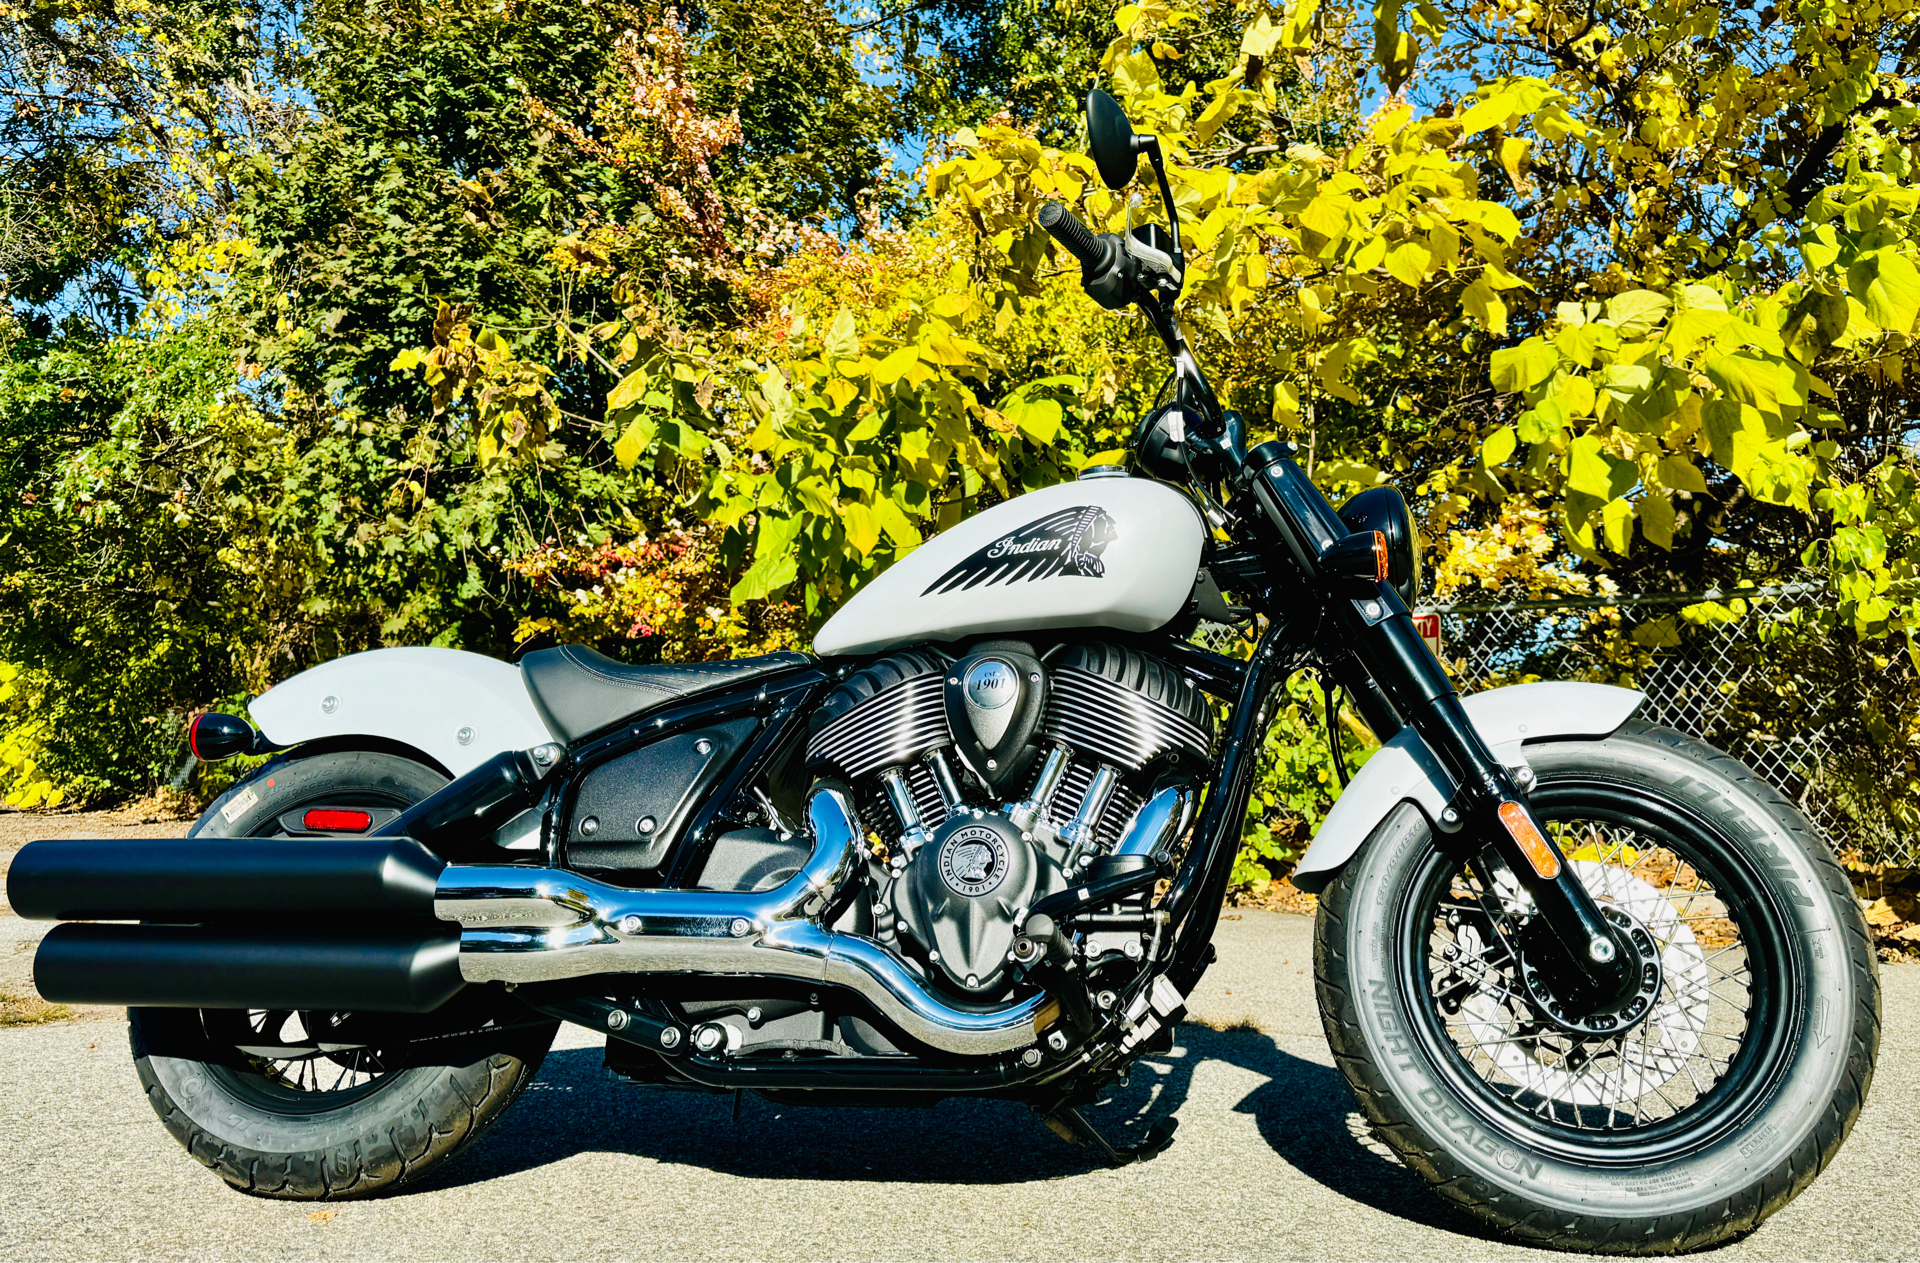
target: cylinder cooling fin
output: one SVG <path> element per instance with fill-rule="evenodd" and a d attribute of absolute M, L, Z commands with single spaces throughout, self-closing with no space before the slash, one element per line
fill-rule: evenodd
<path fill-rule="evenodd" d="M 945 802 L 941 796 L 932 772 L 924 763 L 916 762 L 905 769 L 904 773 L 910 793 L 915 803 L 922 825 L 928 829 L 933 829 L 945 822 L 949 813 Z"/>
<path fill-rule="evenodd" d="M 1021 671 L 1044 675 L 1044 710 L 1031 739 L 1038 749 L 1064 745 L 1071 757 L 1046 807 L 1044 821 L 1056 831 L 1067 828 L 1102 766 L 1113 769 L 1101 793 L 1108 796 L 1091 839 L 1108 846 L 1140 806 L 1152 777 L 1167 770 L 1195 770 L 1209 759 L 1217 723 L 1208 700 L 1177 671 L 1139 650 L 1101 642 L 1070 645 L 1044 665 L 1034 659 Z M 884 830 L 896 818 L 901 828 L 937 829 L 951 815 L 927 758 L 941 749 L 954 768 L 967 764 L 956 741 L 952 688 L 967 662 L 1000 644 L 994 641 L 963 659 L 930 647 L 895 653 L 847 676 L 814 714 L 807 761 L 816 772 L 842 777 L 858 789 L 860 808 Z M 992 792 L 996 800 L 1017 801 L 1033 791 L 1038 764 Z M 909 799 L 919 819 L 910 823 L 893 798 Z M 891 798 L 881 790 L 887 776 L 895 778 Z"/>
<path fill-rule="evenodd" d="M 1097 642 L 1073 646 L 1054 666 L 1050 699 L 1043 732 L 1087 757 L 1135 772 L 1157 762 L 1171 764 L 1203 763 L 1209 758 L 1215 734 L 1215 719 L 1207 699 L 1183 675 L 1139 651 Z"/>
<path fill-rule="evenodd" d="M 1063 829 L 1078 811 L 1087 794 L 1096 770 L 1095 764 L 1078 759 L 1067 770 L 1047 809 L 1046 820 L 1056 831 Z M 1103 849 L 1116 841 L 1145 800 L 1135 788 L 1123 782 L 1114 787 L 1094 836 Z"/>
<path fill-rule="evenodd" d="M 931 650 L 915 650 L 892 655 L 856 672 L 840 684 L 815 713 L 807 755 L 810 766 L 831 768 L 853 781 L 951 743 L 943 692 L 944 672 L 948 659 Z"/>

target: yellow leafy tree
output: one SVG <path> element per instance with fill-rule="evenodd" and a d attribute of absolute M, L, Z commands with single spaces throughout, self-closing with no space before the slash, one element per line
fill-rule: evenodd
<path fill-rule="evenodd" d="M 0 731 L 0 779 L 6 805 L 19 809 L 52 809 L 65 800 L 65 793 L 50 780 L 40 766 L 47 723 L 46 718 L 34 715 L 30 697 L 21 690 L 24 682 L 20 668 L 12 663 L 0 663 L 0 722 L 5 725 Z"/>
<path fill-rule="evenodd" d="M 1910 543 L 1920 504 L 1904 434 L 1913 328 L 1920 309 L 1911 173 L 1920 112 L 1906 104 L 1920 33 L 1912 4 L 1839 5 L 1752 13 L 1603 0 L 1569 11 L 1528 0 L 1384 1 L 1365 10 L 1301 0 L 1228 13 L 1132 3 L 1119 9 L 1100 72 L 1139 128 L 1161 137 L 1189 258 L 1180 312 L 1224 396 L 1258 437 L 1289 436 L 1330 495 L 1393 480 L 1413 498 L 1446 588 L 1609 593 L 1618 582 L 1683 588 L 1824 564 L 1836 585 L 1826 624 L 1916 641 L 1920 590 Z M 732 606 L 798 601 L 797 637 L 887 564 L 976 508 L 1114 457 L 1165 378 L 1164 354 L 1137 316 L 1101 313 L 1079 293 L 1077 270 L 1035 224 L 1041 204 L 1060 200 L 1105 232 L 1153 220 L 1157 205 L 1106 191 L 1084 155 L 1005 115 L 947 136 L 924 171 L 925 210 L 902 224 L 865 224 L 858 239 L 723 212 L 709 174 L 739 132 L 681 91 L 664 132 L 687 189 L 676 275 L 705 270 L 735 296 L 726 320 L 686 320 L 631 260 L 632 231 L 616 224 L 562 243 L 556 255 L 621 277 L 619 316 L 586 329 L 558 328 L 562 344 L 613 374 L 603 425 L 610 459 L 671 489 L 685 514 L 717 533 Z M 1238 55 L 1223 73 L 1194 73 L 1183 58 L 1188 32 L 1238 21 Z M 616 150 L 665 117 L 658 108 L 577 141 Z M 635 91 L 661 73 L 636 44 Z M 740 632 L 728 643 L 765 645 L 766 632 Z M 502 360 L 484 372 L 530 382 Z"/>
<path fill-rule="evenodd" d="M 1429 536 L 1465 528 L 1465 549 L 1500 522 L 1547 515 L 1550 544 L 1595 568 L 1660 569 L 1678 583 L 1822 560 L 1842 578 L 1837 617 L 1875 634 L 1916 624 L 1902 543 L 1873 544 L 1909 484 L 1863 459 L 1860 419 L 1897 407 L 1920 290 L 1906 177 L 1914 137 L 1903 77 L 1920 42 L 1911 5 L 1845 6 L 1767 18 L 1611 3 L 1570 14 L 1513 0 L 1350 9 L 1307 1 L 1245 13 L 1236 65 L 1203 83 L 1181 63 L 1181 32 L 1221 16 L 1148 3 L 1120 7 L 1101 71 L 1140 128 L 1162 137 L 1190 258 L 1182 312 L 1229 399 L 1263 432 L 1299 438 L 1314 474 L 1334 493 L 1393 478 L 1412 493 Z M 634 43 L 634 100 L 653 104 L 582 143 L 613 150 L 660 130 L 686 184 L 688 259 L 716 270 L 744 300 L 724 327 L 677 322 L 636 276 L 620 318 L 565 336 L 619 376 L 606 401 L 610 454 L 678 485 L 690 509 L 725 533 L 735 603 L 798 591 L 817 620 L 871 573 L 981 502 L 1055 479 L 1118 442 L 1161 378 L 1158 352 L 1137 322 L 1094 312 L 1034 219 L 1042 202 L 1060 199 L 1109 232 L 1158 213 L 1100 187 L 1087 160 L 1005 117 L 956 133 L 925 173 L 926 213 L 851 243 L 804 226 L 744 225 L 724 249 L 709 168 L 740 133 L 730 119 L 706 117 L 671 70 L 671 39 Z M 454 390 L 478 390 L 499 422 L 489 452 L 538 443 L 544 384 L 444 312 L 450 333 L 419 360 Z M 563 243 L 582 268 L 622 269 L 623 228 Z M 1460 581 L 1495 585 L 1512 577 L 1460 555 Z M 1362 111 L 1374 81 L 1390 93 Z"/>

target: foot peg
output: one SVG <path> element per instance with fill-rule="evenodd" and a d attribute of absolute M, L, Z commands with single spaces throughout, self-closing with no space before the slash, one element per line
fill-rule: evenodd
<path fill-rule="evenodd" d="M 1170 1145 L 1178 1125 L 1178 1118 L 1167 1117 L 1154 1124 L 1140 1143 L 1132 1146 L 1116 1147 L 1096 1131 L 1076 1108 L 1063 1106 L 1044 1118 L 1046 1126 L 1063 1140 L 1092 1150 L 1115 1168 L 1156 1157 Z"/>

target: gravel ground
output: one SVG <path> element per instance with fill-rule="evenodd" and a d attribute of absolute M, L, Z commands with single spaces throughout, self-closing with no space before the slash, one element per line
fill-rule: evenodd
<path fill-rule="evenodd" d="M 1482 1236 L 1369 1139 L 1322 1039 L 1309 976 L 1310 919 L 1251 909 L 1222 922 L 1219 960 L 1197 993 L 1173 1054 L 1151 1062 L 1094 1117 L 1123 1137 L 1170 1110 L 1182 1120 L 1176 1143 L 1158 1160 L 1117 1171 L 1098 1168 L 1047 1132 L 1030 1112 L 1008 1103 L 953 1101 L 911 1112 L 790 1108 L 746 1098 L 736 1122 L 730 1100 L 622 1087 L 604 1076 L 597 1039 L 566 1027 L 538 1080 L 479 1147 L 420 1186 L 381 1200 L 323 1206 L 270 1202 L 233 1193 L 176 1146 L 143 1101 L 117 1013 L 0 1034 L 0 1259 L 720 1258 L 1433 1258 L 1553 1257 Z M 1920 1258 L 1920 1197 L 1906 1169 L 1920 1116 L 1920 967 L 1885 968 L 1887 1034 L 1871 1099 L 1847 1146 L 1811 1190 L 1747 1238 L 1714 1253 L 1720 1259 Z M 0 918 L 0 984 L 22 979 L 41 926 Z"/>

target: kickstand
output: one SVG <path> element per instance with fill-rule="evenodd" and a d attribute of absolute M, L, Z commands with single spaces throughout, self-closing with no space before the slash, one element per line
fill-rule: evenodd
<path fill-rule="evenodd" d="M 739 1121 L 744 1093 L 744 1089 L 735 1089 L 733 1094 L 732 1111 L 732 1121 L 736 1123 Z"/>
<path fill-rule="evenodd" d="M 1092 1149 L 1115 1168 L 1156 1157 L 1169 1146 L 1178 1125 L 1178 1118 L 1168 1117 L 1153 1125 L 1140 1144 L 1117 1148 L 1101 1135 L 1075 1107 L 1063 1106 L 1043 1118 L 1047 1127 L 1062 1139 L 1070 1143 Z"/>

